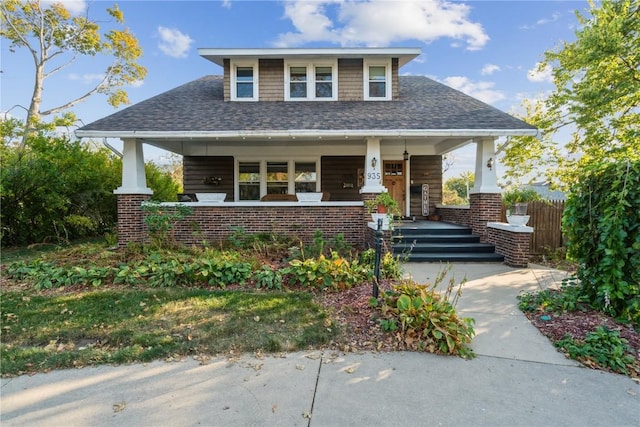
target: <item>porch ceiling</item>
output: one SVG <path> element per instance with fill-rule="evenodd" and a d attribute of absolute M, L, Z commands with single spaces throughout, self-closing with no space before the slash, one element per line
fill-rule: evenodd
<path fill-rule="evenodd" d="M 470 143 L 476 138 L 488 136 L 475 134 L 466 136 L 388 136 L 384 137 L 372 134 L 346 135 L 342 134 L 338 135 L 327 134 L 323 135 L 304 135 L 288 134 L 274 136 L 256 135 L 229 137 L 216 136 L 216 137 L 209 136 L 178 138 L 146 137 L 137 139 L 146 144 L 182 155 L 193 155 L 193 152 L 207 152 L 201 155 L 213 155 L 217 149 L 233 147 L 235 148 L 248 147 L 260 149 L 267 149 L 271 146 L 298 148 L 319 148 L 323 146 L 359 148 L 366 151 L 366 139 L 372 137 L 380 137 L 381 145 L 394 144 L 400 147 L 406 142 L 412 149 L 412 154 L 445 154 Z"/>

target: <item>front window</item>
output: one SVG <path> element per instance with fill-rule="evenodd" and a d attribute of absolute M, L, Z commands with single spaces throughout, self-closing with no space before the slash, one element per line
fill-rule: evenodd
<path fill-rule="evenodd" d="M 288 194 L 288 162 L 267 162 L 267 194 Z"/>
<path fill-rule="evenodd" d="M 316 192 L 316 183 L 317 179 L 316 168 L 316 164 L 313 162 L 295 162 L 295 193 L 312 192 Z"/>
<path fill-rule="evenodd" d="M 239 200 L 260 200 L 260 162 L 239 162 L 239 175 L 238 179 L 239 187 Z"/>

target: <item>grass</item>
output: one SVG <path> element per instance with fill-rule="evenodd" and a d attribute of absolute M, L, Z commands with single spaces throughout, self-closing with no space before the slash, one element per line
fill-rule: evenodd
<path fill-rule="evenodd" d="M 302 292 L 253 292 L 174 288 L 158 290 L 104 290 L 52 295 L 36 295 L 26 292 L 3 292 L 1 296 L 2 342 L 0 346 L 2 376 L 8 376 L 31 372 L 108 363 L 123 363 L 189 355 L 263 351 L 293 351 L 326 344 L 338 334 L 321 307 L 314 303 L 310 294 Z"/>

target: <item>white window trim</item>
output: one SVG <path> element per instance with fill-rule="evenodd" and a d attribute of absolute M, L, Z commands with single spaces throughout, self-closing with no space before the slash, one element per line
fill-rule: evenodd
<path fill-rule="evenodd" d="M 383 62 L 378 61 L 372 62 L 365 60 L 363 62 L 363 78 L 364 96 L 364 100 L 380 101 L 383 100 L 392 100 L 392 73 L 391 60 Z M 371 97 L 369 94 L 369 68 L 373 66 L 385 66 L 385 75 L 386 81 L 385 90 L 385 97 Z"/>
<path fill-rule="evenodd" d="M 232 62 L 230 65 L 230 98 L 232 101 L 251 102 L 259 101 L 259 72 L 258 61 L 253 62 Z M 237 97 L 237 67 L 245 68 L 250 66 L 253 70 L 253 97 L 249 98 Z"/>
<path fill-rule="evenodd" d="M 295 194 L 295 163 L 315 163 L 316 167 L 316 192 L 320 192 L 321 174 L 321 167 L 320 158 L 314 157 L 301 157 L 296 157 L 287 159 L 283 159 L 279 157 L 264 159 L 257 159 L 253 157 L 241 157 L 235 159 L 234 172 L 234 202 L 244 201 L 239 199 L 239 167 L 240 163 L 244 163 L 251 162 L 260 164 L 260 199 L 267 194 L 267 163 L 278 162 L 287 163 L 288 167 L 288 194 Z"/>
<path fill-rule="evenodd" d="M 284 68 L 284 87 L 285 101 L 338 101 L 338 71 L 337 60 L 334 61 L 307 62 L 293 61 L 285 61 Z M 292 98 L 290 95 L 290 67 L 305 67 L 307 71 L 307 97 L 303 98 Z M 332 95 L 330 98 L 326 97 L 318 98 L 315 95 L 315 86 L 317 82 L 315 78 L 315 67 L 331 67 L 332 71 Z"/>

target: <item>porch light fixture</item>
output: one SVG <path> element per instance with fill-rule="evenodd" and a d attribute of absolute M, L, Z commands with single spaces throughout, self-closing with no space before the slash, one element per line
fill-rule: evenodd
<path fill-rule="evenodd" d="M 403 158 L 405 161 L 409 160 L 409 154 L 406 148 L 406 140 L 404 141 L 405 145 L 405 148 L 403 154 Z"/>
<path fill-rule="evenodd" d="M 493 158 L 489 158 L 486 165 L 490 171 L 491 169 L 492 171 L 493 163 Z"/>
<path fill-rule="evenodd" d="M 373 157 L 371 161 L 371 167 L 375 169 L 377 162 L 377 161 L 376 157 Z"/>

